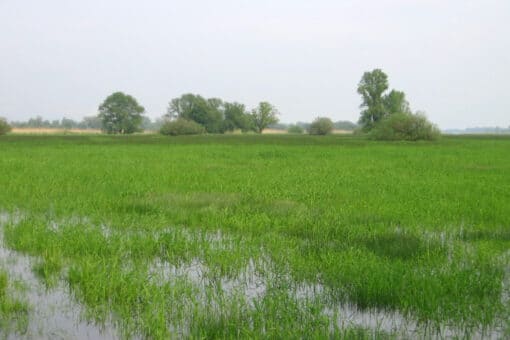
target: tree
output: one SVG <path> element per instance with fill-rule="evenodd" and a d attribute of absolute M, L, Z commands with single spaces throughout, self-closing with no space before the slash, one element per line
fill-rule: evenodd
<path fill-rule="evenodd" d="M 11 127 L 5 119 L 0 117 L 0 135 L 3 135 L 11 131 Z"/>
<path fill-rule="evenodd" d="M 383 71 L 379 69 L 372 70 L 374 71 L 364 73 L 356 91 L 362 96 L 362 103 L 359 107 L 363 109 L 359 122 L 363 127 L 363 129 L 367 131 L 371 129 L 377 121 L 378 121 L 385 115 L 385 109 L 383 99 L 383 94 L 388 88 L 388 77 Z"/>
<path fill-rule="evenodd" d="M 374 128 L 384 117 L 399 113 L 408 114 L 412 113 L 409 103 L 406 99 L 404 92 L 392 89 L 389 93 L 384 94 L 388 88 L 388 77 L 381 69 L 376 69 L 372 71 L 364 73 L 356 91 L 362 96 L 362 103 L 359 107 L 363 109 L 359 121 L 363 131 L 367 132 Z"/>
<path fill-rule="evenodd" d="M 253 122 L 256 132 L 260 133 L 271 124 L 275 124 L 279 121 L 278 117 L 279 113 L 274 106 L 267 102 L 261 102 L 256 109 L 252 110 L 252 118 Z"/>
<path fill-rule="evenodd" d="M 222 132 L 223 124 L 222 101 L 217 98 L 206 99 L 199 95 L 189 94 L 185 94 L 180 97 L 172 99 L 169 104 L 167 111 L 166 117 L 171 119 L 180 118 L 194 121 L 204 126 L 207 132 L 212 133 Z"/>
<path fill-rule="evenodd" d="M 331 119 L 324 117 L 317 117 L 311 124 L 308 130 L 309 134 L 314 135 L 323 135 L 330 134 L 333 130 L 334 125 Z"/>
<path fill-rule="evenodd" d="M 98 117 L 101 119 L 103 132 L 104 131 L 110 134 L 130 134 L 141 130 L 140 127 L 142 123 L 143 117 L 142 115 L 145 111 L 144 107 L 138 104 L 135 98 L 121 92 L 116 92 L 105 99 L 105 100 L 99 107 L 99 113 Z"/>
<path fill-rule="evenodd" d="M 250 116 L 246 111 L 245 105 L 236 102 L 232 103 L 225 102 L 223 105 L 224 121 L 224 131 L 232 131 L 236 129 L 240 129 L 244 132 L 251 130 L 253 128 L 252 123 Z"/>
<path fill-rule="evenodd" d="M 411 113 L 409 102 L 406 100 L 404 92 L 395 90 L 393 90 L 383 97 L 383 103 L 385 110 L 385 114 L 404 113 Z"/>

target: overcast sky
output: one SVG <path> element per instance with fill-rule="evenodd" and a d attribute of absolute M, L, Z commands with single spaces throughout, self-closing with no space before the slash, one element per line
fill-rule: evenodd
<path fill-rule="evenodd" d="M 101 101 L 115 90 L 131 94 L 143 105 L 151 119 L 163 115 L 170 99 L 188 92 L 245 103 L 249 108 L 266 99 L 278 108 L 283 122 L 308 121 L 319 115 L 338 120 L 358 121 L 360 100 L 356 87 L 364 71 L 381 68 L 388 74 L 391 88 L 405 91 L 413 110 L 422 110 L 442 128 L 510 125 L 510 0 L 368 0 L 362 1 L 322 0 L 201 0 L 174 1 L 90 0 L 84 1 L 44 0 L 0 0 L 0 115 L 10 120 L 24 120 L 37 114 L 51 120 L 66 117 L 76 119 L 95 114 Z"/>

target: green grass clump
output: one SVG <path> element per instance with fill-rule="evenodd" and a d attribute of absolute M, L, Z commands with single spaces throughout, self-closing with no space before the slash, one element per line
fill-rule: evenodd
<path fill-rule="evenodd" d="M 0 336 L 5 337 L 10 333 L 23 334 L 26 329 L 28 322 L 28 304 L 12 297 L 13 289 L 10 284 L 8 274 L 4 271 L 0 269 Z"/>
<path fill-rule="evenodd" d="M 5 224 L 4 235 L 6 246 L 37 258 L 33 270 L 50 288 L 59 280 L 65 280 L 75 297 L 86 306 L 90 318 L 101 322 L 113 315 L 125 337 L 139 333 L 148 338 L 187 337 L 227 338 L 240 337 L 393 337 L 398 335 L 357 325 L 339 327 L 326 312 L 344 304 L 354 304 L 359 310 L 398 313 L 432 329 L 448 326 L 459 330 L 460 335 L 506 325 L 509 316 L 507 282 L 510 216 L 510 138 L 445 137 L 435 142 L 378 142 L 350 136 L 289 135 L 276 136 L 228 135 L 182 136 L 174 139 L 156 135 L 140 136 L 5 136 L 0 142 L 0 203 L 0 211 L 21 212 L 21 219 Z M 320 294 L 309 297 L 297 297 L 299 284 L 322 286 Z"/>

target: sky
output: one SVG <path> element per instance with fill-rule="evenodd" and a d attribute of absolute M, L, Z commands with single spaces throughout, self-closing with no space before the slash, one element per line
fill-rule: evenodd
<path fill-rule="evenodd" d="M 132 95 L 144 106 L 149 117 L 156 118 L 164 114 L 171 99 L 188 92 L 240 102 L 251 108 L 261 101 L 268 101 L 279 109 L 281 122 L 310 121 L 319 115 L 334 119 L 358 121 L 361 100 L 355 89 L 364 72 L 379 68 L 388 74 L 390 87 L 405 92 L 413 110 L 425 111 L 429 119 L 444 129 L 483 126 L 510 126 L 510 107 L 507 103 L 510 87 L 510 0 L 367 0 L 363 1 L 321 0 L 166 0 L 107 0 L 68 1 L 62 0 L 0 0 L 0 115 L 10 120 L 23 120 L 39 115 L 51 120 L 65 117 L 79 120 L 84 116 L 95 115 L 101 102 L 111 93 L 121 91 Z"/>

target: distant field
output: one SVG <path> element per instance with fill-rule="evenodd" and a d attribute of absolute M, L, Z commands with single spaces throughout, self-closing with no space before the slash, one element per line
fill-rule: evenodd
<path fill-rule="evenodd" d="M 11 133 L 18 134 L 100 134 L 102 130 L 96 129 L 70 129 L 48 128 L 13 128 Z"/>
<path fill-rule="evenodd" d="M 264 131 L 263 129 L 263 134 L 287 134 L 287 130 L 271 129 L 265 129 Z M 334 131 L 333 129 L 333 134 L 352 134 L 352 131 L 342 130 L 335 129 Z"/>
<path fill-rule="evenodd" d="M 510 332 L 510 137 L 446 137 L 437 142 L 375 142 L 349 135 L 315 136 L 301 135 L 219 135 L 167 138 L 155 134 L 131 136 L 81 135 L 58 136 L 10 135 L 0 137 L 0 222 L 5 254 L 28 265 L 14 268 L 11 261 L 0 261 L 0 272 L 7 273 L 5 281 L 14 288 L 21 268 L 26 268 L 41 287 L 49 287 L 31 310 L 44 306 L 44 295 L 55 291 L 84 307 L 84 327 L 92 321 L 123 337 L 138 336 L 157 339 L 190 337 L 205 338 L 385 338 L 480 337 L 507 338 Z M 37 313 L 28 313 L 28 325 L 37 323 Z M 22 289 L 16 293 L 21 300 L 30 293 Z M 5 323 L 13 314 L 0 314 Z M 24 334 L 18 324 L 16 334 Z"/>
<path fill-rule="evenodd" d="M 18 134 L 100 134 L 103 132 L 98 129 L 70 129 L 48 128 L 13 128 L 11 133 Z M 287 134 L 287 130 L 269 129 L 265 129 L 262 134 Z M 352 134 L 352 131 L 342 130 L 333 130 L 333 134 Z M 155 133 L 157 132 L 148 130 L 144 133 Z"/>

